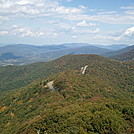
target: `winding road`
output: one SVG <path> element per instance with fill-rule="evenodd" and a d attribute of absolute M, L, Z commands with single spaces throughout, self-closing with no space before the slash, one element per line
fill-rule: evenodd
<path fill-rule="evenodd" d="M 53 86 L 54 81 L 51 81 L 47 83 L 45 87 L 47 87 L 52 91 L 56 91 L 56 90 Z M 86 70 L 88 66 L 88 65 L 87 65 L 81 68 L 82 75 L 83 73 L 84 75 Z"/>
<path fill-rule="evenodd" d="M 49 83 L 48 82 L 46 86 L 52 91 L 56 91 L 54 87 L 53 88 L 53 83 L 55 82 L 51 81 Z"/>

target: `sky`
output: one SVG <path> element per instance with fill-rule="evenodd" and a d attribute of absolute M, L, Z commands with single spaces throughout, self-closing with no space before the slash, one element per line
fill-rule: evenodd
<path fill-rule="evenodd" d="M 74 43 L 80 43 L 99 44 L 106 45 L 117 44 L 121 44 L 134 45 L 134 0 L 0 0 L 0 45 L 5 44 L 25 44 L 42 45 L 51 44 Z"/>

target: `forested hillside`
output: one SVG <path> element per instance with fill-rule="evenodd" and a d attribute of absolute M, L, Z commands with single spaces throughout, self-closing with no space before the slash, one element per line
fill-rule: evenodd
<path fill-rule="evenodd" d="M 134 49 L 133 49 L 128 52 L 121 54 L 111 57 L 113 59 L 122 61 L 133 60 L 134 58 Z"/>
<path fill-rule="evenodd" d="M 94 55 L 90 55 L 86 54 L 88 55 L 82 55 L 76 56 L 71 55 L 65 56 L 50 62 L 35 63 L 33 64 L 22 66 L 10 66 L 0 67 L 0 90 L 3 91 L 19 88 L 26 85 L 31 83 L 33 81 L 40 79 L 45 78 L 53 74 L 53 75 L 59 72 L 66 70 L 75 69 L 79 69 L 85 64 L 91 63 L 92 64 L 96 63 L 99 60 L 105 60 L 107 61 L 108 59 L 98 56 Z"/>
<path fill-rule="evenodd" d="M 130 64 L 122 63 L 105 58 L 100 56 L 94 55 L 90 55 L 86 54 L 88 55 L 71 55 L 65 56 L 50 62 L 35 63 L 33 64 L 22 66 L 12 66 L 0 67 L 0 91 L 4 91 L 19 88 L 25 86 L 36 80 L 43 79 L 41 78 L 46 78 L 51 75 L 54 75 L 65 70 L 70 70 L 75 69 L 80 70 L 80 68 L 84 65 L 90 64 L 88 65 L 93 66 L 94 66 L 94 64 L 98 65 L 99 63 L 99 68 L 103 66 L 103 62 L 107 64 L 109 65 L 107 66 L 116 66 L 120 72 L 120 67 L 123 66 L 121 67 L 125 66 L 129 68 L 133 62 Z M 104 70 L 105 72 L 105 67 Z"/>
<path fill-rule="evenodd" d="M 100 56 L 94 55 L 68 55 L 48 63 L 41 63 L 43 67 L 43 65 L 47 64 L 47 67 L 51 62 L 51 66 L 55 72 L 55 75 L 50 75 L 43 79 L 38 74 L 39 80 L 34 82 L 27 86 L 22 88 L 1 93 L 0 98 L 1 108 L 0 106 L 1 116 L 0 114 L 1 121 L 1 125 L 0 134 L 38 134 L 36 133 L 45 134 L 43 133 L 51 134 L 108 134 L 130 134 L 134 133 L 134 104 L 133 106 L 134 100 L 134 61 L 125 62 L 121 62 L 105 58 Z M 51 81 L 55 82 L 53 83 L 55 90 L 56 91 L 52 91 L 46 84 Z M 87 66 L 84 74 L 82 74 L 82 67 L 84 67 Z M 37 67 L 35 63 L 33 69 Z M 42 70 L 38 67 L 38 71 Z M 27 67 L 32 67 L 30 66 L 24 66 Z"/>

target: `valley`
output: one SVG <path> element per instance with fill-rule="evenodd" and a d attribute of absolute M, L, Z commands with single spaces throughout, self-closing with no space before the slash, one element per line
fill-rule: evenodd
<path fill-rule="evenodd" d="M 52 45 L 48 45 L 38 46 L 23 44 L 8 45 L 1 47 L 0 48 L 0 66 L 15 65 L 24 65 L 37 62 L 45 62 L 50 61 L 55 59 L 66 55 L 71 54 L 75 55 L 76 54 L 93 54 L 102 55 L 107 57 L 110 52 L 113 56 L 115 52 L 116 56 L 118 53 L 120 54 L 122 51 L 120 53 L 117 51 L 120 49 L 128 47 L 127 45 L 112 45 L 108 46 L 98 45 L 94 45 L 86 43 L 65 43 L 67 44 Z M 122 52 L 126 52 L 131 49 L 126 49 L 128 50 Z"/>

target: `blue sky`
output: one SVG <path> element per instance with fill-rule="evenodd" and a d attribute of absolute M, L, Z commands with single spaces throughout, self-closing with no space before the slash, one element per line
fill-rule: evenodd
<path fill-rule="evenodd" d="M 41 45 L 50 44 L 57 44 L 73 42 L 77 42 L 95 44 L 101 44 L 105 45 L 116 44 L 123 44 L 134 45 L 134 0 L 0 0 L 0 44 L 18 44 L 16 43 L 27 44 Z"/>

